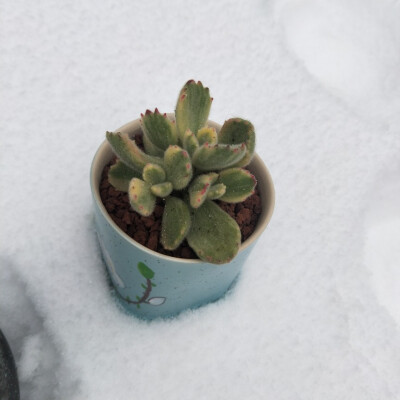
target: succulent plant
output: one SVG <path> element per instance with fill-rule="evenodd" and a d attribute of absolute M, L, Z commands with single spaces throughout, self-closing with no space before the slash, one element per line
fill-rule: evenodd
<path fill-rule="evenodd" d="M 116 189 L 128 192 L 130 204 L 135 211 L 144 216 L 151 215 L 155 207 L 157 198 L 162 198 L 165 204 L 162 220 L 161 243 L 166 250 L 175 250 L 185 239 L 200 259 L 211 263 L 220 264 L 229 262 L 238 252 L 241 241 L 241 232 L 236 222 L 213 201 L 217 199 L 231 203 L 240 203 L 255 192 L 256 179 L 249 171 L 243 168 L 249 164 L 253 156 L 255 145 L 255 133 L 253 125 L 249 121 L 239 118 L 227 119 L 219 132 L 207 125 L 208 117 L 212 101 L 208 89 L 199 82 L 190 80 L 182 87 L 177 101 L 174 120 L 159 112 L 157 108 L 152 113 L 149 109 L 141 117 L 144 151 L 126 133 L 114 132 L 107 132 L 106 137 L 119 160 L 109 170 L 109 181 Z"/>

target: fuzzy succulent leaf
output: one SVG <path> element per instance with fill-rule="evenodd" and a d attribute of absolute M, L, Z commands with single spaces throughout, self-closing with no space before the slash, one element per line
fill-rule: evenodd
<path fill-rule="evenodd" d="M 203 127 L 198 131 L 196 135 L 199 143 L 201 145 L 205 144 L 207 141 L 210 145 L 213 144 L 217 144 L 218 142 L 218 137 L 215 128 L 209 127 Z"/>
<path fill-rule="evenodd" d="M 152 194 L 151 189 L 151 185 L 143 180 L 137 178 L 133 178 L 130 182 L 128 191 L 129 199 L 131 205 L 134 210 L 143 216 L 148 216 L 152 214 L 154 210 L 156 202 L 156 197 Z"/>
<path fill-rule="evenodd" d="M 204 202 L 207 198 L 208 193 L 211 186 L 216 180 L 218 178 L 218 174 L 214 173 L 208 174 L 203 174 L 196 177 L 191 184 L 188 189 L 191 207 L 196 208 L 200 207 Z"/>
<path fill-rule="evenodd" d="M 149 163 L 144 166 L 143 171 L 143 180 L 153 185 L 165 182 L 166 176 L 165 170 L 159 165 L 151 163 Z"/>
<path fill-rule="evenodd" d="M 255 132 L 254 127 L 249 121 L 239 118 L 231 118 L 224 123 L 218 135 L 218 139 L 219 143 L 236 144 L 245 143 L 247 149 L 246 154 L 243 159 L 238 162 L 235 166 L 241 167 L 245 166 L 249 164 L 254 154 L 255 146 Z"/>
<path fill-rule="evenodd" d="M 166 200 L 162 221 L 161 238 L 161 242 L 164 248 L 168 250 L 174 250 L 180 245 L 187 235 L 191 225 L 191 217 L 188 205 L 182 200 L 173 196 L 169 196 Z"/>
<path fill-rule="evenodd" d="M 209 93 L 209 89 L 204 87 L 200 81 L 196 83 L 194 80 L 189 80 L 180 91 L 176 107 L 176 121 L 178 133 L 182 141 L 187 128 L 196 134 L 198 130 L 206 124 L 210 109 L 212 100 Z"/>
<path fill-rule="evenodd" d="M 140 174 L 136 171 L 130 168 L 123 163 L 119 160 L 113 165 L 112 165 L 108 173 L 108 179 L 111 185 L 116 189 L 120 191 L 128 192 L 129 184 L 130 180 L 135 177 L 140 179 Z"/>
<path fill-rule="evenodd" d="M 212 200 L 218 199 L 222 197 L 225 194 L 226 190 L 226 186 L 222 183 L 218 183 L 211 186 L 207 194 L 207 199 Z"/>
<path fill-rule="evenodd" d="M 188 152 L 180 147 L 176 145 L 168 147 L 164 154 L 164 166 L 167 176 L 167 180 L 172 183 L 174 189 L 179 190 L 185 188 L 188 184 L 192 178 L 193 172 L 191 161 Z"/>
<path fill-rule="evenodd" d="M 191 157 L 195 151 L 199 146 L 199 143 L 197 138 L 189 128 L 185 133 L 183 139 L 183 145 L 184 149 L 188 151 L 188 153 L 189 153 Z"/>
<path fill-rule="evenodd" d="M 166 114 L 161 114 L 156 107 L 154 114 L 149 110 L 146 111 L 146 113 L 141 115 L 142 119 L 141 119 L 144 135 L 158 148 L 163 150 L 167 149 L 169 145 L 173 145 L 178 143 L 178 137 L 175 123 L 169 120 Z"/>
<path fill-rule="evenodd" d="M 238 203 L 243 201 L 247 198 L 254 193 L 254 189 L 257 183 L 256 178 L 248 171 L 241 168 L 231 168 L 220 172 L 218 180 L 218 183 L 222 183 L 226 186 L 226 190 L 224 195 L 220 199 L 220 200 L 231 203 Z"/>
<path fill-rule="evenodd" d="M 240 161 L 246 155 L 246 147 L 244 143 L 240 145 L 219 144 L 211 145 L 207 143 L 199 147 L 194 153 L 192 157 L 192 162 L 194 166 L 200 170 L 204 171 L 219 170 L 230 167 Z"/>
<path fill-rule="evenodd" d="M 164 151 L 153 144 L 147 136 L 143 134 L 142 136 L 143 144 L 146 154 L 153 155 L 151 156 L 163 157 Z"/>
<path fill-rule="evenodd" d="M 156 196 L 161 198 L 165 198 L 170 195 L 173 189 L 172 183 L 170 182 L 163 182 L 158 184 L 152 185 L 151 190 L 152 193 Z"/>
<path fill-rule="evenodd" d="M 141 173 L 144 167 L 148 163 L 154 163 L 159 165 L 163 165 L 163 161 L 161 158 L 148 155 L 141 150 L 136 144 L 135 141 L 129 138 L 128 134 L 124 133 L 116 132 L 107 132 L 106 137 L 110 144 L 114 152 L 122 162 L 126 164 L 129 167 Z"/>
<path fill-rule="evenodd" d="M 234 219 L 230 216 L 212 201 L 206 200 L 202 206 L 193 211 L 192 221 L 192 225 L 187 237 L 188 242 L 191 248 L 195 251 L 199 258 L 207 262 L 218 264 L 226 263 L 233 259 L 237 253 L 239 249 L 241 241 L 241 235 L 239 227 Z"/>

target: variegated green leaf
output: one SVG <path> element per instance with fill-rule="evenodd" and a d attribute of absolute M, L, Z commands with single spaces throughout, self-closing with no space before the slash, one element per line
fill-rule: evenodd
<path fill-rule="evenodd" d="M 220 198 L 224 195 L 226 190 L 226 186 L 225 185 L 221 183 L 218 183 L 211 186 L 207 194 L 207 199 L 211 200 L 215 200 Z"/>
<path fill-rule="evenodd" d="M 188 205 L 182 200 L 173 196 L 169 196 L 166 200 L 162 221 L 161 242 L 164 248 L 168 250 L 173 250 L 177 248 L 185 238 L 191 226 L 191 217 Z"/>
<path fill-rule="evenodd" d="M 148 216 L 152 214 L 154 210 L 156 202 L 156 197 L 152 194 L 151 189 L 151 185 L 143 180 L 137 178 L 133 178 L 130 182 L 128 192 L 130 204 L 135 211 L 144 216 Z"/>
<path fill-rule="evenodd" d="M 190 181 L 192 177 L 192 166 L 190 158 L 188 152 L 180 147 L 175 145 L 176 146 L 171 146 L 165 151 L 164 158 L 164 166 L 166 173 L 168 181 L 172 183 L 174 189 L 178 190 L 182 189 L 187 186 Z"/>
<path fill-rule="evenodd" d="M 220 172 L 218 180 L 218 183 L 222 183 L 226 186 L 226 190 L 224 195 L 219 199 L 227 202 L 234 203 L 238 203 L 243 201 L 247 198 L 254 193 L 254 190 L 257 183 L 256 178 L 247 170 L 240 168 L 231 168 Z"/>
<path fill-rule="evenodd" d="M 213 183 L 217 180 L 219 174 L 213 173 L 208 174 L 203 174 L 196 177 L 190 185 L 188 190 L 189 192 L 190 203 L 191 207 L 196 208 L 200 207 L 206 199 L 210 188 Z"/>
<path fill-rule="evenodd" d="M 234 166 L 241 167 L 245 166 L 249 164 L 253 156 L 255 148 L 255 132 L 254 127 L 249 121 L 239 118 L 231 118 L 224 123 L 218 135 L 218 142 L 228 144 L 238 144 L 245 143 L 247 148 L 246 155 Z"/>
<path fill-rule="evenodd" d="M 164 169 L 159 165 L 151 163 L 149 163 L 144 166 L 143 171 L 143 179 L 144 181 L 149 183 L 152 185 L 164 182 L 166 178 L 166 174 Z"/>
<path fill-rule="evenodd" d="M 108 173 L 108 179 L 112 186 L 116 189 L 121 191 L 128 192 L 129 182 L 134 177 L 140 178 L 140 173 L 130 168 L 125 164 L 118 160 L 114 165 L 112 165 Z"/>
<path fill-rule="evenodd" d="M 170 182 L 164 182 L 162 183 L 156 184 L 151 186 L 151 192 L 156 196 L 161 198 L 165 198 L 170 195 L 173 189 L 172 183 Z"/>
<path fill-rule="evenodd" d="M 176 122 L 179 136 L 183 141 L 183 137 L 187 129 L 189 129 L 196 134 L 198 130 L 206 124 L 210 109 L 212 100 L 209 93 L 209 89 L 204 87 L 200 81 L 196 83 L 194 80 L 189 80 L 180 91 L 176 107 Z"/>
<path fill-rule="evenodd" d="M 230 216 L 212 201 L 206 200 L 202 206 L 193 211 L 192 221 L 192 225 L 187 237 L 188 242 L 190 246 L 195 252 L 199 258 L 207 262 L 218 264 L 226 263 L 233 259 L 237 253 L 239 249 L 241 241 L 241 235 L 239 227 L 234 219 Z"/>
<path fill-rule="evenodd" d="M 217 144 L 218 142 L 218 137 L 215 128 L 209 127 L 203 127 L 198 131 L 196 135 L 200 145 L 207 143 L 211 145 L 213 144 Z"/>
<path fill-rule="evenodd" d="M 183 145 L 184 149 L 188 151 L 188 153 L 189 153 L 191 157 L 195 151 L 199 146 L 199 143 L 197 138 L 192 132 L 189 128 L 185 133 L 184 136 L 183 141 Z"/>
<path fill-rule="evenodd" d="M 194 153 L 192 157 L 192 162 L 195 167 L 203 171 L 207 171 L 218 170 L 230 167 L 240 161 L 246 155 L 246 148 L 245 144 L 239 145 L 218 144 L 212 145 L 206 143 L 199 147 Z"/>
<path fill-rule="evenodd" d="M 146 154 L 153 156 L 159 157 L 163 157 L 164 151 L 153 144 L 147 136 L 143 134 L 142 136 L 143 144 Z"/>
<path fill-rule="evenodd" d="M 144 167 L 148 163 L 154 163 L 159 165 L 163 165 L 163 160 L 160 158 L 148 155 L 141 150 L 136 144 L 135 141 L 129 138 L 128 134 L 124 133 L 116 132 L 107 132 L 106 137 L 112 148 L 114 152 L 122 162 L 126 164 L 129 167 L 141 173 Z"/>
<path fill-rule="evenodd" d="M 166 150 L 169 145 L 173 145 L 178 143 L 178 137 L 175 123 L 169 120 L 166 114 L 161 114 L 156 107 L 154 114 L 149 110 L 146 111 L 146 113 L 141 115 L 142 119 L 141 119 L 144 135 L 158 148 L 162 150 Z"/>

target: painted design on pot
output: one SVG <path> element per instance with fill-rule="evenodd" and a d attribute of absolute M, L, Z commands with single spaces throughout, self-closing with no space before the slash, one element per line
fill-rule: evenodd
<path fill-rule="evenodd" d="M 123 281 L 116 271 L 114 264 L 109 254 L 105 248 L 101 239 L 98 234 L 98 237 L 103 256 L 106 265 L 109 273 L 112 279 L 116 284 L 118 286 L 122 288 L 126 287 Z"/>
<path fill-rule="evenodd" d="M 146 284 L 141 285 L 144 290 L 142 296 L 136 296 L 136 300 L 131 300 L 129 296 L 125 297 L 120 296 L 122 299 L 130 304 L 136 304 L 139 309 L 141 304 L 149 304 L 155 306 L 159 306 L 165 303 L 166 299 L 165 297 L 153 297 L 149 298 L 153 287 L 157 286 L 152 280 L 154 277 L 154 272 L 147 265 L 140 261 L 137 266 L 140 273 L 146 280 Z"/>

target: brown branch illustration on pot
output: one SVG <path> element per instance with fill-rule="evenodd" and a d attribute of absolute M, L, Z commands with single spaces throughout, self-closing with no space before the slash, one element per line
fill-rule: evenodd
<path fill-rule="evenodd" d="M 139 262 L 137 266 L 140 273 L 146 280 L 146 284 L 141 285 L 144 290 L 142 296 L 136 296 L 136 300 L 131 300 L 129 296 L 125 297 L 119 295 L 123 300 L 130 304 L 135 304 L 139 309 L 141 304 L 149 304 L 155 306 L 159 306 L 165 303 L 166 299 L 165 297 L 153 297 L 149 298 L 153 287 L 157 286 L 152 280 L 154 276 L 154 272 L 148 266 L 142 262 Z"/>

